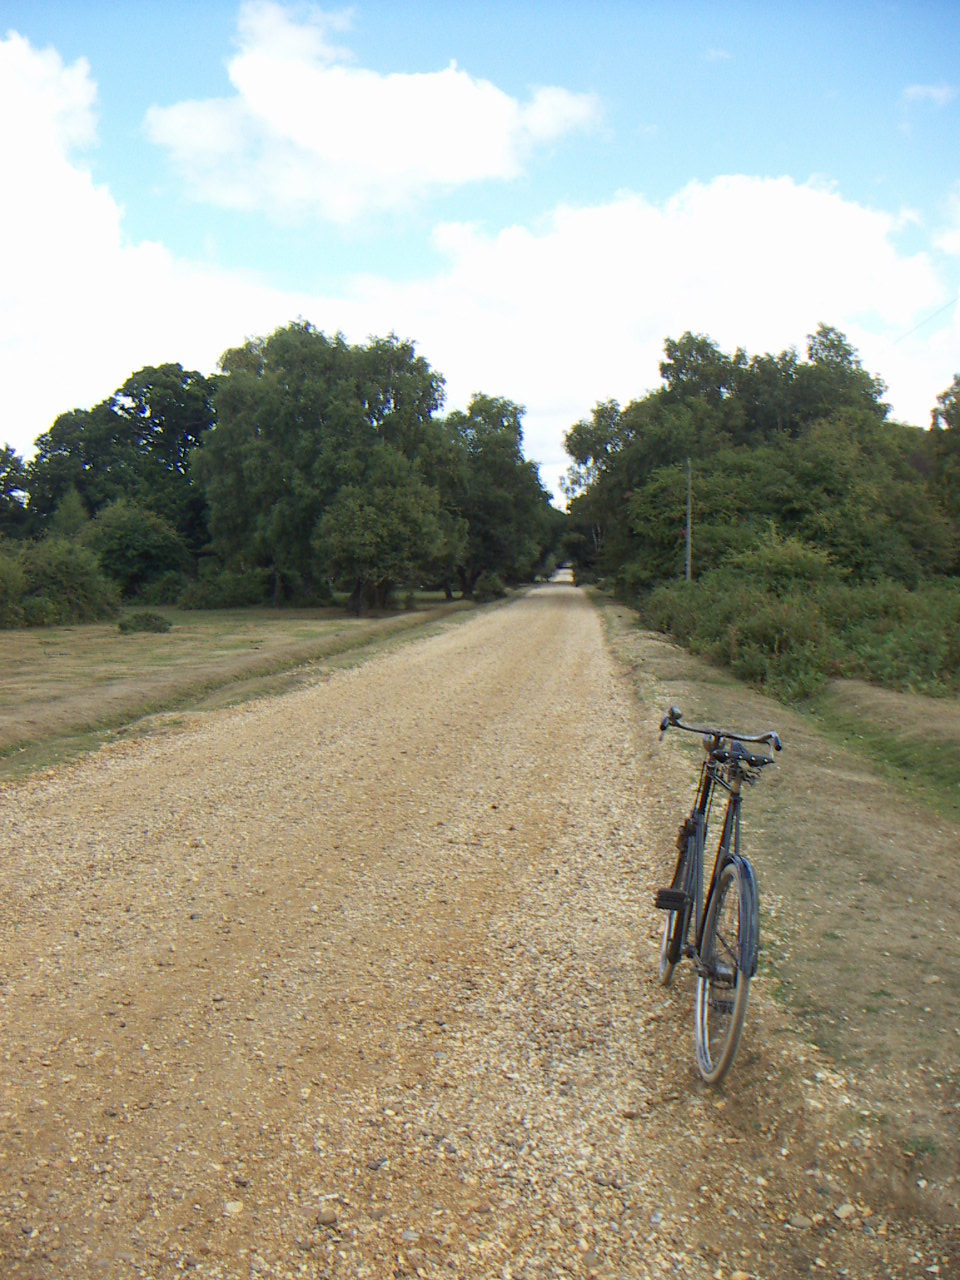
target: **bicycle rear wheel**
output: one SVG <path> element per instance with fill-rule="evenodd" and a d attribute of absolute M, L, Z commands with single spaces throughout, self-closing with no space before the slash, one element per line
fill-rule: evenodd
<path fill-rule="evenodd" d="M 736 1055 L 745 1019 L 752 968 L 743 968 L 743 959 L 756 955 L 756 899 L 752 876 L 739 859 L 727 863 L 722 870 L 709 900 L 700 951 L 702 969 L 698 977 L 696 1000 L 696 1043 L 697 1065 L 706 1083 L 718 1084 L 726 1074 Z"/>
<path fill-rule="evenodd" d="M 672 980 L 676 964 L 680 958 L 687 933 L 692 901 L 692 879 L 694 872 L 694 859 L 691 842 L 695 837 L 688 837 L 678 857 L 671 888 L 685 892 L 688 898 L 687 905 L 683 910 L 670 911 L 666 913 L 661 940 L 659 967 L 659 977 L 662 985 L 669 986 Z"/>

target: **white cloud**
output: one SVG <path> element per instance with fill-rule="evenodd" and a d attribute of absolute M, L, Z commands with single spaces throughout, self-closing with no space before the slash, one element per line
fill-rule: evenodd
<path fill-rule="evenodd" d="M 957 185 L 948 197 L 946 205 L 946 223 L 935 235 L 934 239 L 938 248 L 949 255 L 960 257 L 960 185 Z"/>
<path fill-rule="evenodd" d="M 349 54 L 329 42 L 330 16 L 314 9 L 298 22 L 281 6 L 256 0 L 243 6 L 239 28 L 240 49 L 228 66 L 236 97 L 150 108 L 145 125 L 152 141 L 167 149 L 197 199 L 224 206 L 263 211 L 282 219 L 318 214 L 336 222 L 348 222 L 365 213 L 404 208 L 435 193 L 478 181 L 512 179 L 520 174 L 535 147 L 596 120 L 598 107 L 594 98 L 555 87 L 539 88 L 526 104 L 452 64 L 439 72 L 382 74 L 355 66 Z"/>
<path fill-rule="evenodd" d="M 263 327 L 285 322 L 300 309 L 300 300 L 272 291 L 251 277 L 228 276 L 179 262 L 159 243 L 130 244 L 123 234 L 123 213 L 113 198 L 70 153 L 76 148 L 96 142 L 95 89 L 85 60 L 66 66 L 54 51 L 36 51 L 17 34 L 0 41 L 0 111 L 6 123 L 3 160 L 6 191 L 16 196 L 0 201 L 0 440 L 29 455 L 35 440 L 61 412 L 105 399 L 136 368 L 169 360 L 211 371 L 224 347 Z"/>
<path fill-rule="evenodd" d="M 728 352 L 740 344 L 753 354 L 799 346 L 822 319 L 846 332 L 868 368 L 888 381 L 895 416 L 926 426 L 935 398 L 953 379 L 960 340 L 958 309 L 908 334 L 952 297 L 927 255 L 898 249 L 900 220 L 846 200 L 834 189 L 813 183 L 735 176 L 689 185 L 657 205 L 632 191 L 589 207 L 558 207 L 536 226 L 508 225 L 495 234 L 461 222 L 437 228 L 434 242 L 445 264 L 435 275 L 399 283 L 380 276 L 354 279 L 335 297 L 281 292 L 250 273 L 218 272 L 177 259 L 161 244 L 129 243 L 120 207 L 72 155 L 95 140 L 95 88 L 85 62 L 68 65 L 12 36 L 0 44 L 0 93 L 10 129 L 3 180 L 18 199 L 0 201 L 0 439 L 26 454 L 59 412 L 98 402 L 142 366 L 170 360 L 211 373 L 222 350 L 301 316 L 357 342 L 393 331 L 416 341 L 418 349 L 447 380 L 450 407 L 461 407 L 476 390 L 524 402 L 528 454 L 543 464 L 544 479 L 554 486 L 568 463 L 562 451 L 562 433 L 601 399 L 630 400 L 657 386 L 664 339 L 689 329 L 707 333 Z"/>
<path fill-rule="evenodd" d="M 906 102 L 928 102 L 939 108 L 945 107 L 956 99 L 958 91 L 956 87 L 944 83 L 935 85 L 924 85 L 918 84 L 907 87 L 904 92 L 904 98 Z"/>
<path fill-rule="evenodd" d="M 742 345 L 753 355 L 803 345 L 821 320 L 841 328 L 861 352 L 866 367 L 889 381 L 896 415 L 926 426 L 934 395 L 951 381 L 948 350 L 918 341 L 894 345 L 893 337 L 944 299 L 944 292 L 926 255 L 901 256 L 895 245 L 896 220 L 850 202 L 822 186 L 740 176 L 689 185 L 661 206 L 630 192 L 603 206 L 557 209 L 544 228 L 510 227 L 493 236 L 465 224 L 441 227 L 435 241 L 448 258 L 448 268 L 436 279 L 398 286 L 380 278 L 357 282 L 352 294 L 377 321 L 416 335 L 423 352 L 447 377 L 452 400 L 462 402 L 478 388 L 527 403 L 527 447 L 553 485 L 565 468 L 561 434 L 599 399 L 632 399 L 657 386 L 664 339 L 689 329 L 707 333 L 728 353 Z"/>

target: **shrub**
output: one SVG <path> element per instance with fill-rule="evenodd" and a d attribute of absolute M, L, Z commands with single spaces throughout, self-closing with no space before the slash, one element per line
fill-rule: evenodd
<path fill-rule="evenodd" d="M 269 571 L 256 569 L 242 572 L 203 566 L 198 579 L 187 586 L 180 596 L 179 603 L 183 609 L 219 609 L 241 607 L 263 603 L 271 597 L 272 577 Z"/>
<path fill-rule="evenodd" d="M 162 614 L 151 610 L 136 610 L 121 617 L 118 624 L 118 629 L 124 634 L 139 632 L 165 633 L 171 629 L 171 621 Z"/>
<path fill-rule="evenodd" d="M 499 574 L 491 571 L 484 571 L 477 580 L 473 592 L 473 597 L 476 602 L 483 603 L 505 597 L 507 593 L 505 585 Z"/>
<path fill-rule="evenodd" d="M 118 585 L 125 598 L 135 595 L 147 584 L 161 577 L 186 568 L 189 557 L 177 532 L 168 522 L 154 512 L 129 499 L 122 498 L 112 502 L 101 510 L 85 533 L 85 539 L 98 555 L 102 569 Z"/>
<path fill-rule="evenodd" d="M 794 582 L 789 590 L 779 575 L 764 584 L 759 574 L 744 578 L 730 564 L 692 583 L 679 582 L 658 588 L 640 600 L 641 621 L 731 669 L 738 677 L 790 700 L 803 700 L 834 676 L 857 677 L 890 687 L 932 694 L 954 692 L 960 687 L 960 585 L 950 580 L 910 590 L 896 582 L 857 584 L 839 581 L 831 571 L 821 581 Z"/>
<path fill-rule="evenodd" d="M 20 625 L 24 619 L 21 603 L 24 583 L 23 572 L 17 555 L 8 548 L 0 546 L 0 628 L 8 628 Z"/>
<path fill-rule="evenodd" d="M 179 603 L 183 594 L 191 586 L 191 581 L 184 573 L 173 570 L 164 573 L 143 586 L 138 593 L 137 599 L 145 605 L 174 605 Z"/>
<path fill-rule="evenodd" d="M 113 616 L 117 610 L 117 594 L 115 588 L 102 573 L 96 555 L 83 544 L 56 537 L 48 537 L 42 541 L 25 545 L 20 554 L 24 592 L 22 606 L 27 625 L 47 625 L 91 621 Z"/>

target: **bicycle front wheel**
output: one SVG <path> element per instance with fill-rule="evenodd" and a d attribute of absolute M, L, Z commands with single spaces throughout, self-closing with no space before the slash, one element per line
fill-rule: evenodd
<path fill-rule="evenodd" d="M 698 1068 L 704 1080 L 711 1084 L 718 1084 L 729 1070 L 738 1049 L 747 1007 L 751 970 L 743 967 L 743 957 L 756 955 L 756 905 L 753 881 L 741 861 L 730 861 L 723 867 L 708 904 L 700 950 L 701 970 L 698 978 L 696 1000 L 696 1047 Z"/>

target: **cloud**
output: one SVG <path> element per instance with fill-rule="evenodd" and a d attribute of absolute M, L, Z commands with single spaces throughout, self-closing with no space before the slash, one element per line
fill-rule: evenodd
<path fill-rule="evenodd" d="M 960 257 L 960 184 L 958 184 L 948 196 L 946 208 L 946 225 L 937 232 L 934 238 L 937 247 L 947 254 L 953 256 Z"/>
<path fill-rule="evenodd" d="M 300 299 L 272 290 L 251 275 L 228 275 L 176 260 L 161 243 L 130 243 L 123 232 L 123 213 L 106 187 L 97 185 L 76 154 L 96 144 L 96 87 L 85 59 L 67 66 L 54 50 L 36 51 L 18 34 L 0 41 L 0 111 L 5 122 L 4 173 L 7 192 L 17 196 L 0 201 L 0 440 L 29 455 L 36 437 L 48 428 L 59 413 L 103 400 L 136 368 L 169 360 L 211 371 L 223 347 L 264 325 L 284 323 L 303 306 Z"/>
<path fill-rule="evenodd" d="M 432 241 L 441 268 L 419 278 L 355 277 L 332 294 L 283 292 L 251 272 L 221 272 L 177 258 L 163 244 L 129 241 L 122 212 L 107 187 L 95 184 L 82 159 L 96 137 L 96 87 L 85 62 L 67 64 L 13 36 L 0 43 L 0 94 L 10 128 L 3 179 L 18 198 L 0 202 L 0 438 L 28 455 L 36 438 L 64 410 L 96 404 L 142 366 L 171 361 L 212 373 L 223 350 L 302 316 L 328 332 L 343 331 L 352 342 L 393 331 L 410 339 L 448 382 L 448 407 L 462 407 L 476 390 L 524 403 L 527 455 L 542 463 L 545 482 L 555 486 L 566 467 L 562 434 L 600 399 L 634 399 L 658 385 L 663 341 L 688 329 L 709 334 L 725 351 L 743 345 L 751 354 L 802 345 L 821 320 L 841 328 L 861 354 L 865 367 L 888 381 L 895 416 L 926 426 L 935 397 L 953 380 L 960 337 L 958 308 L 926 323 L 954 294 L 938 277 L 933 256 L 899 248 L 903 220 L 849 201 L 828 185 L 737 175 L 687 185 L 659 203 L 630 190 L 597 203 L 555 208 L 534 224 L 505 225 L 495 232 L 462 222 L 439 226 Z M 960 216 L 955 205 L 945 244 L 955 245 Z"/>
<path fill-rule="evenodd" d="M 904 90 L 904 100 L 908 103 L 920 102 L 925 103 L 930 103 L 939 108 L 944 108 L 956 99 L 958 91 L 956 87 L 947 84 L 931 85 L 918 85 L 910 86 Z"/>
<path fill-rule="evenodd" d="M 150 140 L 167 150 L 196 199 L 225 207 L 263 211 L 280 220 L 316 215 L 343 224 L 364 214 L 406 208 L 439 192 L 482 181 L 512 179 L 520 175 L 534 150 L 598 119 L 596 99 L 555 87 L 540 88 L 522 103 L 486 80 L 474 78 L 454 63 L 437 72 L 382 74 L 356 66 L 348 52 L 330 42 L 331 16 L 314 9 L 298 21 L 289 10 L 266 0 L 252 0 L 240 11 L 239 50 L 228 66 L 235 96 L 151 108 L 144 123 Z"/>
<path fill-rule="evenodd" d="M 602 205 L 557 208 L 541 227 L 511 226 L 493 235 L 470 224 L 448 224 L 435 232 L 435 246 L 447 260 L 442 271 L 430 279 L 399 284 L 379 276 L 357 279 L 349 290 L 350 302 L 377 328 L 392 327 L 415 336 L 423 353 L 446 375 L 451 402 L 463 403 L 478 389 L 525 402 L 527 453 L 544 465 L 544 478 L 554 485 L 568 463 L 562 451 L 562 433 L 601 399 L 635 399 L 658 385 L 664 338 L 690 330 L 707 333 L 728 353 L 742 345 L 753 355 L 803 345 L 821 320 L 843 329 L 862 354 L 865 366 L 891 383 L 896 414 L 925 426 L 934 396 L 951 378 L 947 348 L 934 348 L 941 372 L 931 373 L 931 358 L 923 342 L 894 344 L 894 336 L 946 297 L 926 254 L 902 255 L 897 248 L 898 219 L 845 200 L 827 186 L 732 175 L 709 183 L 691 183 L 660 205 L 629 191 Z"/>

